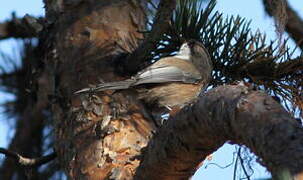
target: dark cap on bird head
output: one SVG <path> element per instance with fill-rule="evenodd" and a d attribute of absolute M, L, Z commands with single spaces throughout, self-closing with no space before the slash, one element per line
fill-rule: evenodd
<path fill-rule="evenodd" d="M 210 79 L 211 77 L 211 73 L 210 72 L 212 71 L 213 67 L 212 61 L 207 49 L 205 47 L 202 43 L 197 40 L 193 39 L 188 39 L 190 40 L 186 40 L 183 44 L 187 44 L 190 50 L 191 58 L 191 60 L 195 65 L 206 77 L 207 75 L 206 79 Z"/>

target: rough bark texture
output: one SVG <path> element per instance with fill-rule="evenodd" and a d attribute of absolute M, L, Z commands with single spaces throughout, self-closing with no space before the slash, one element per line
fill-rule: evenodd
<path fill-rule="evenodd" d="M 248 90 L 248 87 L 241 85 L 234 86 L 223 86 L 214 89 L 204 95 L 193 105 L 183 109 L 173 117 L 169 119 L 165 125 L 161 128 L 151 141 L 144 154 L 143 160 L 137 171 L 136 179 L 159 179 L 163 180 L 178 179 L 187 179 L 192 176 L 199 163 L 209 154 L 213 152 L 221 146 L 224 142 L 229 141 L 232 143 L 243 144 L 250 148 L 260 158 L 260 163 L 264 164 L 274 175 L 279 173 L 283 170 L 289 171 L 293 175 L 303 172 L 303 145 L 303 129 L 282 107 L 269 96 L 262 92 Z"/>
<path fill-rule="evenodd" d="M 47 19 L 55 24 L 50 30 L 52 34 L 49 40 L 50 44 L 46 62 L 53 76 L 54 94 L 57 100 L 53 107 L 56 135 L 56 142 L 55 147 L 60 163 L 69 177 L 73 179 L 131 179 L 139 162 L 135 157 L 141 154 L 141 149 L 146 146 L 154 126 L 148 115 L 144 110 L 143 105 L 136 100 L 136 94 L 130 90 L 126 92 L 108 92 L 90 96 L 72 96 L 75 91 L 88 86 L 89 83 L 96 84 L 99 78 L 108 81 L 122 80 L 115 72 L 117 58 L 122 54 L 132 52 L 138 45 L 138 40 L 144 38 L 138 31 L 145 28 L 145 17 L 142 5 L 139 1 L 106 0 L 102 1 L 66 1 L 60 1 L 46 1 L 47 8 Z"/>

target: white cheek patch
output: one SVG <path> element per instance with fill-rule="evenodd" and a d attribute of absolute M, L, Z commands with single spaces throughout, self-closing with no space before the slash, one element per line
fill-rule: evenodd
<path fill-rule="evenodd" d="M 189 47 L 187 43 L 184 43 L 184 45 L 183 43 L 181 47 L 180 50 L 189 49 Z"/>
<path fill-rule="evenodd" d="M 184 43 L 181 47 L 179 51 L 174 57 L 186 60 L 190 60 L 190 56 L 191 52 L 190 54 L 190 49 L 187 43 Z"/>

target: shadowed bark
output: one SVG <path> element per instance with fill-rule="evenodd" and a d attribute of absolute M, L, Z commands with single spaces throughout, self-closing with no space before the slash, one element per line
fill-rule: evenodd
<path fill-rule="evenodd" d="M 46 62 L 53 76 L 53 93 L 59 100 L 53 105 L 55 132 L 56 137 L 55 148 L 61 165 L 69 177 L 73 179 L 103 179 L 107 178 L 116 179 L 132 179 L 134 172 L 140 161 L 135 157 L 141 154 L 141 149 L 146 146 L 154 126 L 143 106 L 137 99 L 136 95 L 132 90 L 115 94 L 111 92 L 90 96 L 72 96 L 75 91 L 85 87 L 89 84 L 96 84 L 99 78 L 108 81 L 122 80 L 120 76 L 115 73 L 116 60 L 122 54 L 132 52 L 138 45 L 138 40 L 143 38 L 142 34 L 137 31 L 144 29 L 146 20 L 143 7 L 146 2 L 113 0 L 109 1 L 84 1 L 77 5 L 69 6 L 51 5 L 61 8 L 59 12 L 66 12 L 57 17 L 54 28 L 50 29 L 52 34 L 46 45 L 49 49 Z M 47 17 L 53 17 L 57 14 L 50 11 L 55 9 L 50 6 L 47 9 Z"/>

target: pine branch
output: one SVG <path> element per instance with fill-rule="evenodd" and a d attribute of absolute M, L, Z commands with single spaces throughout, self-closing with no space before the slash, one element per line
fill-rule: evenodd
<path fill-rule="evenodd" d="M 1 23 L 0 24 L 0 40 L 10 38 L 29 38 L 36 37 L 39 32 L 43 29 L 42 23 L 42 19 L 37 19 L 31 16 L 27 15 L 26 15 L 22 18 L 16 18 L 14 14 L 13 14 L 11 20 Z"/>

